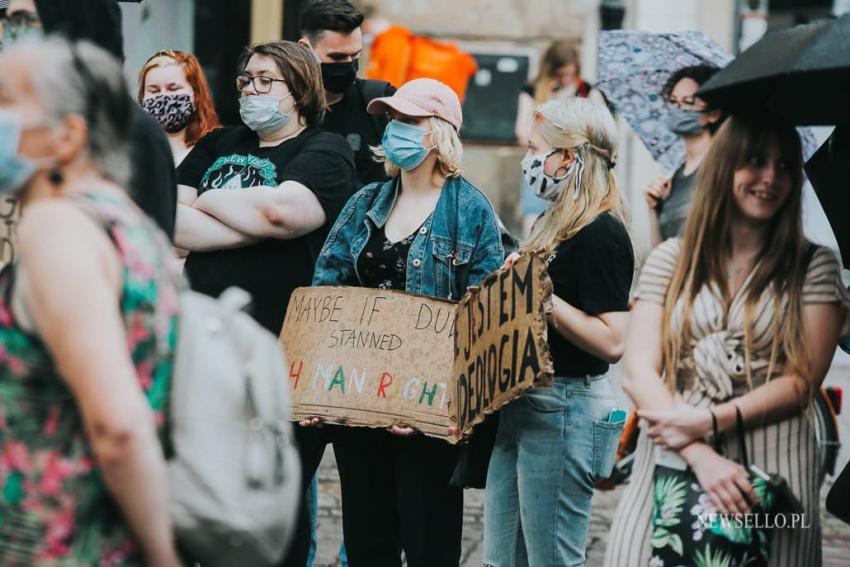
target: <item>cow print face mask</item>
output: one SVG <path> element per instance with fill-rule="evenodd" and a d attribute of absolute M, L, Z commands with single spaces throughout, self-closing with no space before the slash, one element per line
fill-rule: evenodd
<path fill-rule="evenodd" d="M 144 110 L 160 123 L 164 130 L 169 133 L 178 132 L 186 126 L 194 114 L 195 108 L 191 95 L 187 93 L 179 93 L 175 94 L 161 94 L 145 99 L 142 104 Z"/>
<path fill-rule="evenodd" d="M 555 201 L 566 184 L 569 177 L 575 172 L 576 178 L 576 184 L 573 199 L 577 199 L 584 167 L 584 162 L 580 155 L 576 153 L 576 158 L 573 163 L 563 176 L 555 177 L 546 174 L 544 170 L 545 161 L 552 155 L 560 151 L 559 149 L 554 149 L 546 153 L 532 155 L 524 158 L 521 165 L 524 178 L 534 193 L 541 198 L 551 201 Z"/>

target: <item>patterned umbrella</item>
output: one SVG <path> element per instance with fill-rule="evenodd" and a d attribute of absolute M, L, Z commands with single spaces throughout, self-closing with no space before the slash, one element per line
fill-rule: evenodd
<path fill-rule="evenodd" d="M 709 64 L 724 68 L 733 58 L 703 33 L 695 31 L 668 33 L 658 33 L 628 30 L 601 31 L 599 43 L 598 87 L 614 107 L 627 121 L 659 164 L 671 173 L 685 161 L 684 145 L 679 137 L 666 128 L 667 106 L 659 93 L 670 74 L 681 68 L 701 64 Z M 800 128 L 806 160 L 816 149 L 815 138 L 809 129 Z"/>

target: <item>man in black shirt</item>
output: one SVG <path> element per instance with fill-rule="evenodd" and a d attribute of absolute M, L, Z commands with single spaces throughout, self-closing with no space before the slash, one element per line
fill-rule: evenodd
<path fill-rule="evenodd" d="M 300 18 L 301 44 L 311 49 L 317 56 L 321 64 L 323 81 L 329 109 L 322 125 L 323 129 L 340 134 L 345 138 L 354 153 L 358 180 L 363 185 L 386 178 L 382 164 L 374 162 L 369 147 L 380 145 L 387 119 L 366 113 L 366 105 L 374 98 L 392 95 L 396 89 L 389 83 L 356 78 L 359 65 L 359 57 L 363 47 L 361 26 L 364 16 L 346 0 L 310 0 L 303 5 Z"/>

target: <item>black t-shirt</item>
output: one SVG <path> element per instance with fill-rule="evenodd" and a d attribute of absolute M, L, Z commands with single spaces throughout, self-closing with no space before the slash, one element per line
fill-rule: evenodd
<path fill-rule="evenodd" d="M 631 243 L 625 226 L 611 214 L 605 212 L 570 239 L 560 243 L 548 268 L 554 287 L 554 294 L 576 308 L 590 315 L 628 310 L 628 299 L 634 271 L 634 257 Z M 604 374 L 608 369 L 608 363 L 581 349 L 565 339 L 550 324 L 548 332 L 549 342 L 556 376 L 572 377 Z"/>
<path fill-rule="evenodd" d="M 132 173 L 129 186 L 129 194 L 138 205 L 173 241 L 177 201 L 176 177 L 174 162 L 170 146 L 161 126 L 133 101 L 131 118 L 132 130 L 131 147 Z"/>
<path fill-rule="evenodd" d="M 381 144 L 385 122 L 384 118 L 371 115 L 366 111 L 368 102 L 364 93 L 368 84 L 376 82 L 357 79 L 346 91 L 342 99 L 330 107 L 320 128 L 339 134 L 345 138 L 354 153 L 355 164 L 358 180 L 362 186 L 377 181 L 384 181 L 386 176 L 383 164 L 373 161 L 370 146 L 377 146 Z M 377 84 L 384 87 L 374 94 L 378 96 L 391 96 L 396 90 L 391 84 L 381 82 Z"/>
<path fill-rule="evenodd" d="M 322 227 L 306 235 L 293 239 L 265 239 L 253 244 L 233 249 L 190 253 L 184 265 L 193 289 L 215 297 L 229 286 L 239 286 L 253 295 L 253 318 L 272 332 L 279 334 L 290 295 L 296 287 L 310 285 L 317 257 L 329 230 L 342 208 L 357 186 L 350 148 L 340 136 L 315 128 L 308 128 L 298 136 L 273 147 L 260 148 L 257 135 L 245 126 L 218 129 L 200 140 L 182 163 L 178 171 L 180 184 L 197 188 L 199 195 L 210 189 L 237 189 L 267 185 L 273 191 L 282 182 L 291 180 L 303 184 L 315 194 L 323 208 L 327 219 Z"/>

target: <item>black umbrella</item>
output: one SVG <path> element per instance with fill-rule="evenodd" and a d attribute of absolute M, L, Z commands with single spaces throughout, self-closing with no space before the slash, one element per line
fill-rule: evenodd
<path fill-rule="evenodd" d="M 827 20 L 769 33 L 739 56 L 702 86 L 697 95 L 713 105 L 730 112 L 739 112 L 753 109 L 770 110 L 781 115 L 795 125 L 819 125 L 850 124 L 850 13 L 834 20 Z"/>
<path fill-rule="evenodd" d="M 839 246 L 844 267 L 850 269 L 850 189 L 848 185 L 850 178 L 850 127 L 839 126 L 806 164 L 806 172 L 830 223 Z"/>

